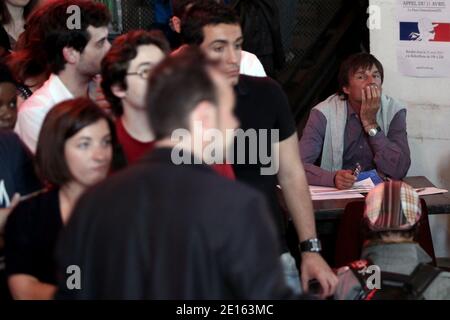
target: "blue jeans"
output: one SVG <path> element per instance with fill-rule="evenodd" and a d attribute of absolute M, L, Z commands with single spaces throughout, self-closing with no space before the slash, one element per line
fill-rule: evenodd
<path fill-rule="evenodd" d="M 289 252 L 281 254 L 280 258 L 285 279 L 286 283 L 291 290 L 296 294 L 301 294 L 302 290 L 301 285 L 299 273 L 297 268 L 295 260 Z"/>

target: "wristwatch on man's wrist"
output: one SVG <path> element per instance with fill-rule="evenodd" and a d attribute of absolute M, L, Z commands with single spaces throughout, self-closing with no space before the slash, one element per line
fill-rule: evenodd
<path fill-rule="evenodd" d="M 367 131 L 367 134 L 372 137 L 376 135 L 377 133 L 381 131 L 381 130 L 380 126 L 376 126 L 375 128 L 372 128 Z"/>
<path fill-rule="evenodd" d="M 319 239 L 315 238 L 311 238 L 313 239 L 309 239 L 301 242 L 300 241 L 299 248 L 302 253 L 305 252 L 320 252 L 322 249 L 321 243 Z"/>

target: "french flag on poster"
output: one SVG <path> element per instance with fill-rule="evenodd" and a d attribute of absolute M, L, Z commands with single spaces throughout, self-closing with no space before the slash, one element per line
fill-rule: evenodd
<path fill-rule="evenodd" d="M 400 22 L 400 41 L 422 41 L 445 42 L 450 42 L 450 23 L 432 22 L 428 19 L 421 19 L 416 22 Z"/>

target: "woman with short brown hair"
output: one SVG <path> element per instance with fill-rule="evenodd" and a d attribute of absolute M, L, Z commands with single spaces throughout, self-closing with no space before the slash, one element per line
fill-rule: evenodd
<path fill-rule="evenodd" d="M 55 292 L 56 276 L 53 252 L 60 232 L 69 219 L 73 208 L 84 191 L 105 178 L 110 170 L 113 156 L 113 148 L 115 137 L 113 124 L 106 114 L 91 99 L 79 98 L 60 103 L 51 110 L 46 117 L 39 137 L 36 155 L 36 162 L 39 175 L 51 188 L 19 204 L 10 214 L 5 229 L 5 242 L 6 272 L 12 296 L 16 299 L 50 299 Z"/>

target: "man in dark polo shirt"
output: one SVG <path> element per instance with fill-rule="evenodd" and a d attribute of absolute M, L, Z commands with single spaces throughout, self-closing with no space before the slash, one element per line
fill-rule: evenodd
<path fill-rule="evenodd" d="M 273 218 L 277 225 L 279 238 L 284 240 L 283 218 L 276 197 L 276 185 L 278 180 L 301 242 L 302 258 L 301 272 L 303 289 L 307 291 L 309 279 L 318 279 L 323 289 L 322 295 L 327 296 L 333 293 L 338 280 L 319 253 L 320 245 L 316 235 L 313 211 L 307 183 L 298 150 L 296 129 L 285 94 L 275 82 L 268 78 L 257 78 L 239 75 L 239 66 L 243 40 L 239 19 L 232 10 L 223 5 L 212 3 L 194 4 L 187 12 L 181 23 L 182 37 L 187 44 L 200 46 L 210 59 L 219 60 L 222 70 L 235 88 L 237 103 L 235 112 L 240 122 L 241 131 L 237 132 L 234 156 L 234 167 L 237 178 L 263 192 L 269 201 L 272 210 Z M 294 290 L 300 291 L 300 284 L 294 262 L 285 245 L 281 249 L 281 256 L 287 281 Z"/>

